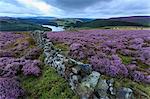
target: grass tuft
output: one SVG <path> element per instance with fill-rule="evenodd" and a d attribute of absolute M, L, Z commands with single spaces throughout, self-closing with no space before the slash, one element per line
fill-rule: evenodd
<path fill-rule="evenodd" d="M 131 63 L 132 61 L 132 57 L 128 56 L 120 55 L 119 56 L 122 60 L 123 64 L 127 65 Z"/>
<path fill-rule="evenodd" d="M 65 79 L 60 76 L 59 76 L 55 70 L 55 69 L 52 68 L 47 66 L 44 66 L 42 69 L 42 74 L 41 76 L 37 78 L 38 77 L 31 77 L 33 76 L 27 77 L 28 76 L 24 77 L 26 76 L 21 77 L 21 82 L 23 87 L 27 92 L 28 93 L 27 98 L 32 99 L 36 99 L 34 98 L 39 99 L 70 99 L 75 98 L 73 99 L 78 99 L 78 96 L 74 94 L 72 90 L 70 89 L 68 84 L 67 83 Z"/>

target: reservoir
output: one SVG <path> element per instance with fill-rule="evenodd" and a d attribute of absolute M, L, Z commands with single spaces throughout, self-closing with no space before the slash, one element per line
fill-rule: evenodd
<path fill-rule="evenodd" d="M 56 31 L 62 31 L 66 30 L 62 27 L 58 26 L 59 27 L 48 25 L 42 25 L 43 27 L 47 27 L 53 29 L 51 30 L 55 32 Z"/>

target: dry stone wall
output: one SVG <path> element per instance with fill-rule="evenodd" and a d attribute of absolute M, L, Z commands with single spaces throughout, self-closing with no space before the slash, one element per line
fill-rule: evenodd
<path fill-rule="evenodd" d="M 75 60 L 70 58 L 66 58 L 66 57 L 60 54 L 59 49 L 54 48 L 53 44 L 52 43 L 47 37 L 47 36 L 46 32 L 36 30 L 38 31 L 31 32 L 31 34 L 34 39 L 37 43 L 39 47 L 43 48 L 43 54 L 45 55 L 45 59 L 44 63 L 56 69 L 59 74 L 64 77 L 68 81 L 70 85 L 72 90 L 79 95 L 81 99 L 131 99 L 132 93 L 133 93 L 132 89 L 128 88 L 124 88 L 116 89 L 113 85 L 114 81 L 113 79 L 107 80 L 101 78 L 101 74 L 99 72 L 93 71 L 91 65 L 89 64 L 84 64 Z"/>

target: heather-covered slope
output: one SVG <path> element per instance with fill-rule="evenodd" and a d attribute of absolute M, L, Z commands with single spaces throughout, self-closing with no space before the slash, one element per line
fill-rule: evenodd
<path fill-rule="evenodd" d="M 146 30 L 94 30 L 80 30 L 82 31 L 68 32 L 49 32 L 48 35 L 49 39 L 56 44 L 56 48 L 57 47 L 63 48 L 64 52 L 71 57 L 78 60 L 89 63 L 93 65 L 93 69 L 100 72 L 100 73 L 105 74 L 112 77 L 122 76 L 123 77 L 128 77 L 138 82 L 150 83 L 149 72 L 150 60 L 150 50 L 149 52 L 150 44 L 149 46 L 150 31 Z"/>
<path fill-rule="evenodd" d="M 44 57 L 42 55 L 42 49 L 38 48 L 33 40 L 28 33 L 22 32 L 24 33 L 16 32 L 18 33 L 8 32 L 0 32 L 0 99 L 21 99 L 19 98 L 39 99 L 44 98 L 42 99 L 52 98 L 50 99 L 65 98 L 71 98 L 76 97 L 75 99 L 79 98 L 72 92 L 72 91 L 69 87 L 68 83 L 61 77 L 57 74 L 55 70 L 49 67 L 44 65 L 43 62 Z"/>
<path fill-rule="evenodd" d="M 54 43 L 55 47 L 61 49 L 63 54 L 74 59 L 81 61 L 84 63 L 88 64 L 92 64 L 92 68 L 96 71 L 100 72 L 104 77 L 105 79 L 109 78 L 107 79 L 113 78 L 115 81 L 115 87 L 128 87 L 134 90 L 134 94 L 137 99 L 143 95 L 149 97 L 150 97 L 150 85 L 149 87 L 150 81 L 150 71 L 149 73 L 150 65 L 150 50 L 149 52 L 150 44 L 150 31 L 148 30 L 81 30 L 79 31 L 75 31 L 53 32 L 48 32 L 47 35 L 50 41 Z"/>

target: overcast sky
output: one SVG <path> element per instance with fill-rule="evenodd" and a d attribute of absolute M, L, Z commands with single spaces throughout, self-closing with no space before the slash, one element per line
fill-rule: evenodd
<path fill-rule="evenodd" d="M 150 15 L 150 1 L 148 0 L 0 0 L 0 16 L 12 16 L 16 17 L 33 16 L 45 16 L 64 17 L 77 17 L 96 18 L 107 18 L 111 17 L 128 16 L 143 16 Z"/>

